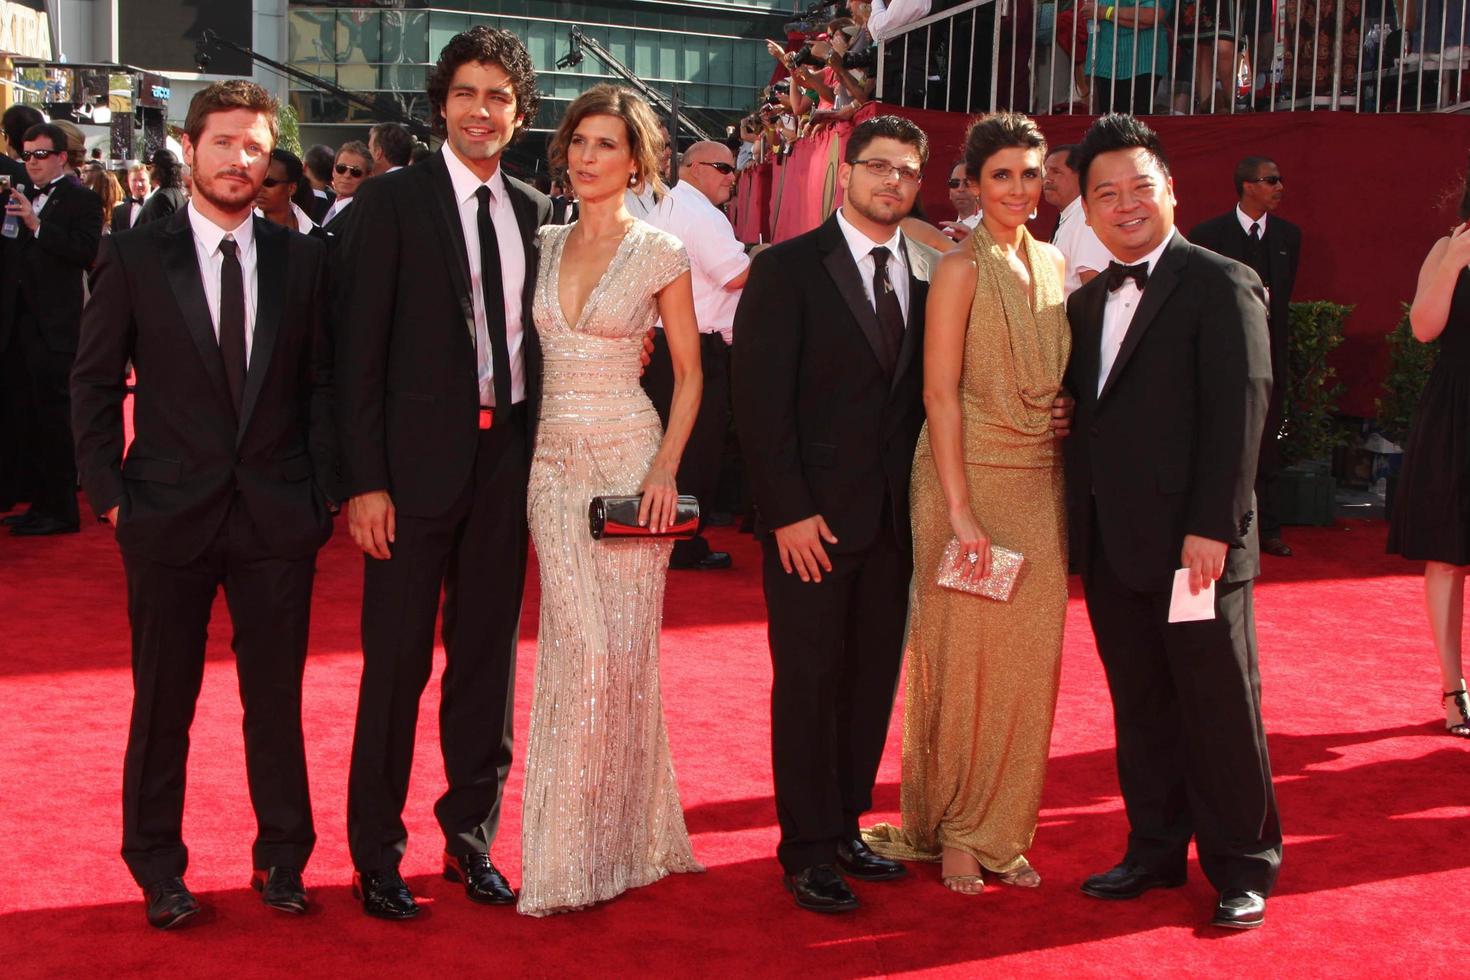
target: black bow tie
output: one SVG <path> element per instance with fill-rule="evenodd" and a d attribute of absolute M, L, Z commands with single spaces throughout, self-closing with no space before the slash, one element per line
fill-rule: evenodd
<path fill-rule="evenodd" d="M 1140 291 L 1145 288 L 1148 277 L 1148 263 L 1141 263 L 1126 266 L 1112 260 L 1108 266 L 1106 273 L 1106 286 L 1110 292 L 1115 291 L 1123 285 L 1126 280 L 1133 279 Z"/>

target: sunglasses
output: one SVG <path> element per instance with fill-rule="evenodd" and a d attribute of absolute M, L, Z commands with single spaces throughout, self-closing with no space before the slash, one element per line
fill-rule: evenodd
<path fill-rule="evenodd" d="M 351 176 L 355 178 L 361 178 L 364 174 L 364 169 L 355 166 L 351 166 L 339 163 L 335 165 L 334 170 L 339 175 L 345 175 L 350 172 Z"/>
<path fill-rule="evenodd" d="M 730 164 L 716 161 L 700 161 L 700 165 L 708 166 L 713 168 L 722 175 L 729 175 L 736 172 L 736 168 Z"/>
<path fill-rule="evenodd" d="M 948 189 L 958 189 L 964 184 L 963 180 L 956 178 L 950 178 L 947 182 Z"/>
<path fill-rule="evenodd" d="M 266 188 L 274 188 L 291 182 L 286 180 L 267 177 L 263 179 L 263 186 Z"/>
<path fill-rule="evenodd" d="M 1282 184 L 1283 180 L 1282 176 L 1273 174 L 1249 179 L 1245 182 L 1252 183 L 1266 183 L 1274 186 Z"/>
<path fill-rule="evenodd" d="M 34 159 L 43 161 L 48 159 L 53 156 L 59 155 L 64 152 L 60 150 L 42 148 L 34 150 L 23 151 L 21 154 L 21 160 L 28 162 Z"/>

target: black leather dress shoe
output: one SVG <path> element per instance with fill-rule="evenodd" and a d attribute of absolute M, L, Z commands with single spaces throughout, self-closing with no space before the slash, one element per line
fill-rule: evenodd
<path fill-rule="evenodd" d="M 1254 891 L 1237 889 L 1230 889 L 1221 893 L 1211 924 L 1218 927 L 1246 930 L 1258 928 L 1264 924 L 1266 900 L 1263 895 Z"/>
<path fill-rule="evenodd" d="M 837 866 L 842 874 L 861 880 L 870 881 L 890 880 L 906 876 L 906 867 L 897 861 L 885 858 L 875 854 L 859 837 L 848 841 L 839 842 L 837 849 Z"/>
<path fill-rule="evenodd" d="M 0 519 L 0 525 L 10 526 L 12 527 L 32 521 L 36 515 L 29 511 L 18 514 L 12 514 Z"/>
<path fill-rule="evenodd" d="M 269 869 L 256 869 L 253 873 L 251 883 L 253 888 L 261 893 L 263 903 L 270 908 L 297 915 L 304 914 L 307 908 L 307 898 L 300 872 L 293 867 L 277 866 Z"/>
<path fill-rule="evenodd" d="M 38 536 L 71 533 L 79 532 L 79 525 L 69 524 L 51 517 L 37 516 L 28 520 L 11 526 L 10 534 L 14 536 Z"/>
<path fill-rule="evenodd" d="M 505 878 L 495 867 L 486 854 L 474 853 L 463 856 L 455 856 L 445 852 L 443 871 L 445 880 L 463 882 L 467 897 L 478 904 L 505 905 L 514 903 L 517 897 Z"/>
<path fill-rule="evenodd" d="M 1293 556 L 1293 550 L 1279 537 L 1262 538 L 1259 549 L 1268 554 L 1279 557 L 1289 557 Z"/>
<path fill-rule="evenodd" d="M 784 886 L 794 895 L 797 906 L 806 910 L 824 913 L 839 913 L 853 911 L 859 907 L 859 902 L 844 880 L 831 865 L 820 865 L 808 868 L 797 874 L 784 875 Z"/>
<path fill-rule="evenodd" d="M 354 872 L 352 888 L 354 898 L 361 902 L 364 912 L 372 917 L 390 920 L 403 920 L 415 917 L 421 911 L 405 882 L 396 870 L 379 872 Z"/>
<path fill-rule="evenodd" d="M 1183 875 L 1167 878 L 1141 867 L 1124 862 L 1106 872 L 1093 875 L 1084 880 L 1081 889 L 1087 895 L 1098 898 L 1116 900 L 1134 899 L 1155 888 L 1173 888 L 1182 886 L 1186 881 Z"/>
<path fill-rule="evenodd" d="M 672 563 L 670 567 L 676 570 L 696 570 L 700 571 L 729 569 L 732 565 L 732 559 L 729 553 L 718 551 L 711 551 L 699 559 L 688 562 Z"/>
<path fill-rule="evenodd" d="M 171 929 L 180 926 L 200 911 L 200 906 L 180 877 L 161 880 L 143 888 L 147 919 L 150 925 L 160 929 Z"/>

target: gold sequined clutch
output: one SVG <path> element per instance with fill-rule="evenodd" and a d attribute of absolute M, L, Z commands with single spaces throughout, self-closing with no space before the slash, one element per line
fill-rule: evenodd
<path fill-rule="evenodd" d="M 992 545 L 990 549 L 991 573 L 983 579 L 971 580 L 965 577 L 965 568 L 956 566 L 961 554 L 961 544 L 957 538 L 952 538 L 945 550 L 941 559 L 937 583 L 940 587 L 986 597 L 1000 601 L 1008 601 L 1011 595 L 1024 560 L 1022 553 Z"/>
<path fill-rule="evenodd" d="M 617 538 L 660 538 L 678 540 L 690 540 L 698 534 L 700 515 L 698 500 L 692 495 L 678 495 L 674 522 L 662 532 L 656 532 L 652 528 L 637 523 L 642 499 L 641 495 L 606 495 L 593 498 L 589 507 L 589 528 L 592 539 Z"/>

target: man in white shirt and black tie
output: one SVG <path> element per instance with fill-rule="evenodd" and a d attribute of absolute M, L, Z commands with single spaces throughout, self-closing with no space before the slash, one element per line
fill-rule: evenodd
<path fill-rule="evenodd" d="M 1105 268 L 1111 257 L 1089 224 L 1083 210 L 1079 181 L 1075 166 L 1079 149 L 1075 144 L 1050 148 L 1044 162 L 1043 195 L 1047 202 L 1060 211 L 1059 222 L 1051 241 L 1066 259 L 1066 275 L 1064 283 L 1064 296 L 1069 296 Z"/>
<path fill-rule="evenodd" d="M 729 356 L 735 312 L 749 271 L 750 259 L 721 208 L 729 199 L 737 176 L 732 155 L 725 145 L 709 141 L 692 144 L 680 158 L 679 181 L 645 220 L 683 241 L 690 258 L 696 316 L 700 332 L 704 388 L 699 413 L 683 454 L 677 478 L 680 489 L 700 499 L 702 517 L 708 514 L 718 484 L 723 445 L 729 424 Z M 673 367 L 662 328 L 654 334 L 654 350 L 642 383 L 666 425 L 673 395 Z M 729 568 L 732 560 L 727 552 L 713 552 L 702 535 L 674 544 L 670 567 L 705 570 Z"/>
<path fill-rule="evenodd" d="M 316 553 L 332 532 L 328 504 L 333 478 L 330 357 L 325 341 L 325 245 L 251 214 L 276 138 L 276 101 L 253 82 L 237 80 L 213 84 L 193 97 L 185 124 L 184 153 L 196 176 L 191 202 L 168 218 L 107 239 L 93 281 L 72 380 L 73 420 L 84 488 L 94 511 L 114 527 L 126 572 L 135 696 L 123 770 L 123 859 L 144 893 L 147 921 L 158 929 L 180 926 L 200 910 L 183 879 L 188 861 L 182 830 L 189 732 L 204 671 L 206 634 L 216 593 L 223 587 L 230 612 L 244 722 L 246 769 L 259 832 L 251 849 L 252 882 L 269 908 L 300 915 L 308 906 L 301 874 L 315 843 L 301 724 L 301 690 Z M 123 378 L 129 361 L 137 370 L 133 441 L 124 455 Z"/>

